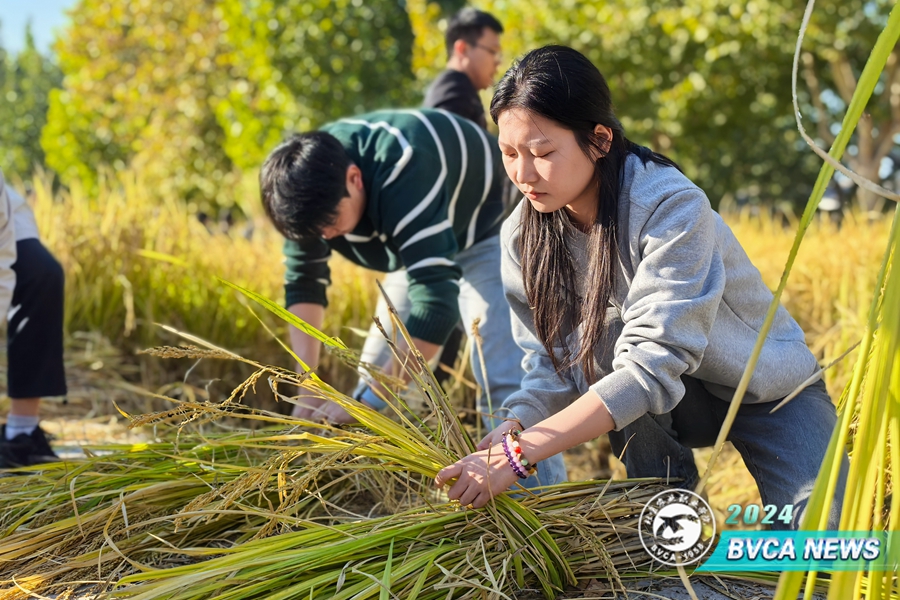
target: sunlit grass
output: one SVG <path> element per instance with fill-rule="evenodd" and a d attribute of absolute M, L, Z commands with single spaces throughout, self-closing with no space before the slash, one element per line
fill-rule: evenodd
<path fill-rule="evenodd" d="M 827 217 L 814 219 L 806 233 L 781 301 L 806 332 L 808 344 L 821 364 L 830 364 L 861 339 L 865 326 L 869 304 L 874 293 L 878 271 L 887 245 L 891 223 L 890 216 L 872 222 L 854 211 L 846 212 L 839 227 Z M 725 216 L 727 220 L 767 285 L 773 290 L 778 285 L 796 230 L 796 225 L 785 226 L 781 218 L 766 212 L 757 217 L 746 212 Z M 849 381 L 856 353 L 852 353 L 825 373 L 825 381 L 833 398 L 837 398 Z"/>
<path fill-rule="evenodd" d="M 243 359 L 185 334 L 199 348 L 160 348 L 154 354 L 172 357 L 187 355 L 237 359 L 256 370 L 246 386 L 264 380 L 298 387 L 304 395 L 322 395 L 344 406 L 362 425 L 348 428 L 325 426 L 242 406 L 242 388 L 220 403 L 172 401 L 173 408 L 158 414 L 131 417 L 133 425 L 158 424 L 166 438 L 142 446 L 95 446 L 88 460 L 34 469 L 39 474 L 0 478 L 0 583 L 39 593 L 68 589 L 82 582 L 114 588 L 115 596 L 135 598 L 364 598 L 382 595 L 382 585 L 402 598 L 481 598 L 484 591 L 505 599 L 516 589 L 534 588 L 551 598 L 578 579 L 602 578 L 621 589 L 620 576 L 646 572 L 650 565 L 637 537 L 637 520 L 644 503 L 661 489 L 654 480 L 597 481 L 557 486 L 543 494 L 516 499 L 502 494 L 483 510 L 466 512 L 429 485 L 438 470 L 472 449 L 472 442 L 419 354 L 408 365 L 410 376 L 429 401 L 433 412 L 423 420 L 404 414 L 402 402 L 392 397 L 395 419 L 363 407 L 319 379 Z M 244 430 L 226 434 L 202 434 L 204 424 L 225 417 L 264 425 L 254 433 Z M 54 559 L 49 565 L 32 557 L 53 552 Z"/>
<path fill-rule="evenodd" d="M 290 366 L 291 359 L 246 309 L 240 296 L 218 282 L 217 277 L 235 282 L 277 301 L 282 293 L 281 237 L 257 213 L 249 239 L 244 234 L 250 225 L 240 222 L 226 234 L 209 232 L 183 204 L 174 200 L 161 202 L 140 185 L 136 174 L 126 172 L 102 185 L 98 197 L 90 198 L 76 187 L 53 197 L 45 180 L 35 180 L 36 212 L 45 241 L 67 269 L 67 328 L 70 334 L 79 331 L 101 332 L 129 356 L 137 349 L 175 340 L 154 323 L 172 325 L 264 363 Z M 807 334 L 808 342 L 821 363 L 828 364 L 860 339 L 889 231 L 889 220 L 871 222 L 852 213 L 846 214 L 840 228 L 825 218 L 812 221 L 782 299 Z M 375 297 L 377 276 L 335 256 L 332 275 L 334 280 L 324 331 L 359 349 L 363 340 L 352 331 L 367 329 Z M 794 236 L 795 224 L 765 210 L 755 215 L 748 211 L 723 214 L 768 286 L 776 288 Z M 715 474 L 707 493 L 720 516 L 731 503 L 759 503 L 757 488 L 736 452 L 730 453 Z M 144 383 L 164 391 L 169 384 L 180 381 L 192 362 L 162 361 L 146 356 L 141 359 Z M 326 353 L 319 374 L 344 392 L 351 390 L 356 374 Z M 855 351 L 824 374 L 830 393 L 837 400 L 850 378 Z M 208 366 L 207 377 L 225 376 L 233 386 L 238 381 L 225 363 Z M 257 311 L 269 327 L 283 336 L 284 324 L 262 311 Z M 453 397 L 458 405 L 474 391 L 455 382 Z M 254 216 L 255 189 L 244 189 L 246 211 Z M 699 451 L 699 463 L 705 464 L 709 451 Z"/>
<path fill-rule="evenodd" d="M 64 266 L 66 274 L 66 328 L 69 335 L 82 331 L 102 334 L 130 357 L 139 349 L 173 340 L 155 324 L 159 323 L 182 329 L 268 363 L 290 366 L 290 358 L 244 305 L 239 295 L 217 281 L 218 276 L 277 300 L 282 297 L 284 271 L 281 252 L 282 238 L 260 218 L 236 225 L 226 233 L 209 231 L 179 198 L 162 198 L 145 188 L 138 173 L 124 171 L 102 181 L 97 196 L 88 196 L 78 185 L 54 195 L 47 179 L 35 178 L 35 212 L 44 242 Z M 375 275 L 335 257 L 331 305 L 324 329 L 328 334 L 357 342 L 349 328 L 366 328 L 373 310 Z M 144 384 L 159 386 L 179 378 L 187 366 L 142 360 Z M 354 377 L 350 370 L 337 367 L 339 362 L 325 355 L 320 371 L 327 378 L 349 386 Z M 284 324 L 267 314 L 260 314 L 266 324 L 283 336 Z M 244 201 L 249 206 L 257 193 L 251 186 L 234 192 L 245 196 Z M 223 376 L 222 371 L 212 371 L 206 377 Z"/>

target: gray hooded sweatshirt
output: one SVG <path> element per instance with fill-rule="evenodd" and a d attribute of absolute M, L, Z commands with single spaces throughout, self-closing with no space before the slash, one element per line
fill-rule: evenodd
<path fill-rule="evenodd" d="M 607 346 L 595 350 L 598 381 L 586 383 L 577 365 L 558 374 L 534 330 L 532 312 L 525 297 L 518 246 L 521 204 L 505 222 L 501 233 L 503 286 L 511 307 L 514 338 L 526 353 L 522 364 L 526 372 L 520 390 L 504 400 L 504 412 L 520 419 L 527 428 L 568 406 L 590 388 L 606 405 L 618 431 L 648 412 L 662 414 L 671 411 L 684 396 L 683 374 L 701 380 L 708 391 L 725 402 L 731 399 L 750 356 L 773 295 L 727 225 L 711 207 L 705 193 L 675 168 L 644 162 L 636 155 L 628 154 L 619 200 L 618 237 L 620 270 L 607 319 Z M 777 312 L 743 402 L 748 403 L 770 402 L 786 396 L 819 368 L 806 343 L 801 328 L 782 305 Z M 571 227 L 567 239 L 580 287 L 586 278 L 588 236 Z M 579 330 L 567 337 L 567 344 L 577 349 Z M 583 296 L 578 289 L 560 292 Z"/>

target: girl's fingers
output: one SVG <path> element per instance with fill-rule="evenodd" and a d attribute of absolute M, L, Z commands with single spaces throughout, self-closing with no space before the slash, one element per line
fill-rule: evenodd
<path fill-rule="evenodd" d="M 517 422 L 506 421 L 490 432 L 480 441 L 476 447 L 477 451 L 485 450 L 494 445 L 500 443 L 503 437 L 508 431 L 516 426 Z"/>
<path fill-rule="evenodd" d="M 449 489 L 447 493 L 449 500 L 459 500 L 463 495 L 466 491 L 468 486 L 468 482 L 464 482 L 458 479 Z"/>
<path fill-rule="evenodd" d="M 460 505 L 465 506 L 470 504 L 474 507 L 481 507 L 476 502 L 481 495 L 481 491 L 478 485 L 468 485 L 462 493 L 457 498 Z"/>
<path fill-rule="evenodd" d="M 453 479 L 459 477 L 462 472 L 462 465 L 458 462 L 439 471 L 435 478 L 435 485 L 438 487 L 442 487 L 448 483 Z"/>
<path fill-rule="evenodd" d="M 485 492 L 481 492 L 471 504 L 476 508 L 482 508 L 488 504 L 492 497 L 490 493 Z"/>

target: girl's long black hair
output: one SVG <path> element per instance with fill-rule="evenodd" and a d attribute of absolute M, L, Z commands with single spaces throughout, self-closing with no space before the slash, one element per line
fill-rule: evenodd
<path fill-rule="evenodd" d="M 489 113 L 496 124 L 501 113 L 511 109 L 522 109 L 552 120 L 573 132 L 582 151 L 593 160 L 598 193 L 598 208 L 590 236 L 589 270 L 584 282 L 585 298 L 576 298 L 576 272 L 564 237 L 570 220 L 564 209 L 542 214 L 523 200 L 518 248 L 521 259 L 526 298 L 533 311 L 535 330 L 559 374 L 577 364 L 589 383 L 597 379 L 593 352 L 603 341 L 609 300 L 614 291 L 618 261 L 617 233 L 618 225 L 618 202 L 626 158 L 629 153 L 637 154 L 645 164 L 649 161 L 677 168 L 676 164 L 666 157 L 630 142 L 614 113 L 608 85 L 599 70 L 582 54 L 571 48 L 553 45 L 531 51 L 509 69 L 499 83 L 492 99 Z M 581 339 L 574 352 L 565 340 L 580 323 L 582 327 Z M 612 130 L 612 141 L 593 133 L 597 123 Z"/>

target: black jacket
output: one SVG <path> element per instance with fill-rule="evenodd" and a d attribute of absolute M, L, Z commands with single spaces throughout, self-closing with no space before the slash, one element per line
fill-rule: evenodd
<path fill-rule="evenodd" d="M 427 90 L 425 100 L 423 104 L 426 107 L 443 109 L 475 122 L 481 127 L 486 129 L 486 118 L 483 105 L 476 89 L 467 75 L 458 71 L 447 69 L 438 76 Z"/>

